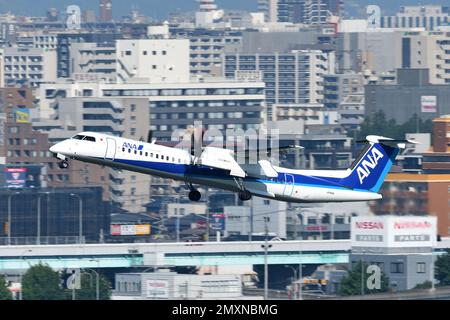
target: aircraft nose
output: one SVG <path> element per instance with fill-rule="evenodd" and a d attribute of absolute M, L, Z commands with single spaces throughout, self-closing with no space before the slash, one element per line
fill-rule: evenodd
<path fill-rule="evenodd" d="M 56 144 L 49 149 L 51 151 L 49 152 L 56 153 L 61 153 L 61 143 L 58 143 Z"/>

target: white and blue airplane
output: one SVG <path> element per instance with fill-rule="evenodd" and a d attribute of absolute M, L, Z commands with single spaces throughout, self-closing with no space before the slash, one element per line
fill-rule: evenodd
<path fill-rule="evenodd" d="M 91 163 L 114 168 L 132 171 L 185 182 L 190 191 L 189 196 L 190 201 L 199 201 L 202 195 L 193 185 L 203 185 L 239 193 L 239 198 L 243 201 L 249 200 L 254 196 L 282 201 L 300 203 L 368 201 L 381 199 L 382 195 L 378 192 L 400 149 L 404 149 L 407 143 L 416 143 L 408 140 L 396 140 L 379 136 L 367 136 L 367 145 L 351 167 L 346 170 L 295 170 L 272 165 L 268 160 L 260 160 L 257 165 L 239 165 L 234 157 L 234 151 L 227 149 L 211 147 L 205 147 L 199 156 L 194 156 L 189 151 L 178 148 L 163 146 L 153 141 L 149 143 L 111 136 L 105 134 L 90 132 L 83 132 L 53 146 L 49 149 L 60 161 L 60 168 L 64 169 L 68 168 L 70 159 Z"/>

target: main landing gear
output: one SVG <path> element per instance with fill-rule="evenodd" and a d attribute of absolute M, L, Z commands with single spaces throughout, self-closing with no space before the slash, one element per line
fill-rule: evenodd
<path fill-rule="evenodd" d="M 247 201 L 251 200 L 252 196 L 251 192 L 247 190 L 242 190 L 244 191 L 239 191 L 239 194 L 238 195 L 240 200 L 243 201 Z"/>
<path fill-rule="evenodd" d="M 236 178 L 234 179 L 240 191 L 239 191 L 238 195 L 240 200 L 243 201 L 247 201 L 251 200 L 252 196 L 251 192 L 246 189 L 243 183 L 242 179 L 236 179 Z"/>
<path fill-rule="evenodd" d="M 67 169 L 69 166 L 69 164 L 67 160 L 62 160 L 64 161 L 59 162 L 59 168 L 63 169 Z"/>

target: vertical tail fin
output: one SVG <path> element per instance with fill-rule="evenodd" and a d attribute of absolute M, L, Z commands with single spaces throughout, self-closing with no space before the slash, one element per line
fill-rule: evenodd
<path fill-rule="evenodd" d="M 395 140 L 388 138 L 377 136 L 368 136 L 366 141 L 368 145 L 362 154 L 354 163 L 350 169 L 351 171 L 349 175 L 345 178 L 341 179 L 340 183 L 350 188 L 364 190 L 374 192 L 378 192 L 385 178 L 401 149 L 405 148 L 407 143 L 417 143 L 413 141 L 403 140 Z"/>

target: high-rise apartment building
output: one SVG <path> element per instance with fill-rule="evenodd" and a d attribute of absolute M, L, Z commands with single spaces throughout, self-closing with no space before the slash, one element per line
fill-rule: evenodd
<path fill-rule="evenodd" d="M 343 5 L 342 0 L 278 0 L 278 22 L 282 22 L 301 23 L 310 25 L 319 24 L 323 24 L 328 22 L 329 17 L 334 16 L 339 16 Z"/>
<path fill-rule="evenodd" d="M 437 29 L 441 26 L 447 26 L 450 21 L 450 7 L 437 5 L 425 5 L 423 6 L 407 6 L 401 7 L 400 11 L 393 16 L 382 16 L 380 20 L 380 28 L 424 28 L 431 31 Z"/>

